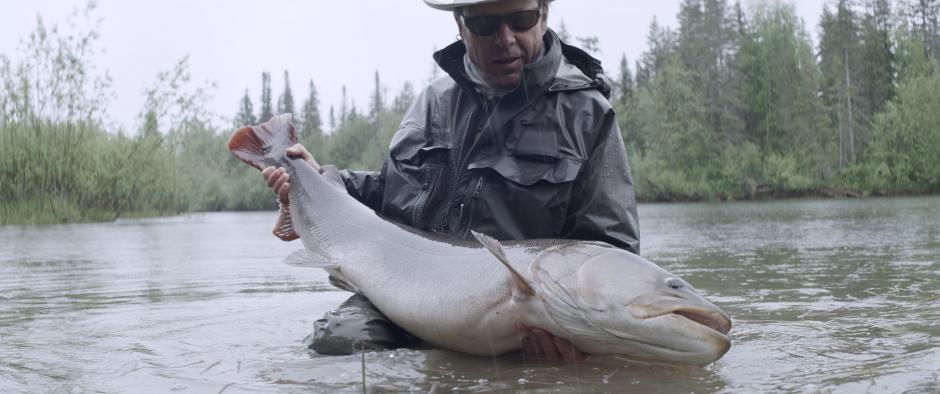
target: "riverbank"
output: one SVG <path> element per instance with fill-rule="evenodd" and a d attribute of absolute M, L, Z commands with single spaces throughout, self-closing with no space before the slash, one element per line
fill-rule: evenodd
<path fill-rule="evenodd" d="M 251 212 L 274 211 L 274 207 L 265 209 L 225 210 L 227 209 L 179 211 L 156 210 L 116 212 L 104 210 L 82 210 L 66 201 L 37 201 L 6 203 L 0 203 L 0 226 L 31 225 L 51 225 L 75 223 L 105 223 L 123 219 L 136 219 L 166 217 L 195 213 L 218 212 Z M 822 187 L 808 190 L 782 192 L 760 189 L 751 198 L 744 194 L 735 196 L 725 196 L 717 195 L 710 198 L 670 198 L 663 196 L 656 198 L 638 198 L 639 203 L 658 203 L 735 202 L 774 201 L 808 199 L 854 199 L 908 197 L 940 195 L 938 191 L 920 192 L 889 190 L 884 189 L 871 191 L 863 191 L 844 188 Z"/>
<path fill-rule="evenodd" d="M 768 201 L 798 199 L 832 199 L 886 197 L 906 197 L 935 195 L 940 194 L 939 190 L 896 190 L 886 189 L 866 190 L 841 187 L 819 187 L 805 190 L 788 190 L 780 191 L 767 188 L 758 188 L 753 194 L 741 193 L 733 195 L 718 193 L 707 198 L 700 196 L 673 196 L 669 195 L 649 196 L 638 196 L 637 200 L 642 203 L 670 203 L 720 201 L 724 202 L 745 201 Z"/>

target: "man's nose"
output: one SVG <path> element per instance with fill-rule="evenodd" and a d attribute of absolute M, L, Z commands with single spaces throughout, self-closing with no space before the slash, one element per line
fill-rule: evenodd
<path fill-rule="evenodd" d="M 499 47 L 503 48 L 507 48 L 512 46 L 516 43 L 515 34 L 509 26 L 504 22 L 502 22 L 497 30 L 496 34 L 497 38 L 496 42 Z"/>

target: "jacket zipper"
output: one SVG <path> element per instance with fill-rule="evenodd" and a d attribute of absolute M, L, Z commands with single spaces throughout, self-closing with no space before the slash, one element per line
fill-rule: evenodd
<path fill-rule="evenodd" d="M 470 201 L 469 204 L 467 220 L 464 230 L 463 229 L 461 238 L 466 238 L 468 235 L 472 226 L 472 222 L 474 209 L 476 202 L 479 198 L 482 190 L 485 183 L 485 177 L 481 175 L 478 180 Z M 463 217 L 463 208 L 464 204 L 461 204 L 461 210 L 460 215 L 461 221 Z"/>
<path fill-rule="evenodd" d="M 424 205 L 425 205 L 428 197 L 432 178 L 432 167 L 425 167 L 421 191 L 416 202 L 412 218 L 412 226 L 416 227 L 420 226 L 418 222 L 423 216 Z"/>

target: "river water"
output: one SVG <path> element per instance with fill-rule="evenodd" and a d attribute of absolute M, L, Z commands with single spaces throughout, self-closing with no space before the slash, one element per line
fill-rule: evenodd
<path fill-rule="evenodd" d="M 579 364 L 527 360 L 518 355 L 484 358 L 437 350 L 402 350 L 323 358 L 306 350 L 301 342 L 317 318 L 349 295 L 330 286 L 323 271 L 286 266 L 279 261 L 301 244 L 280 242 L 269 235 L 275 213 L 222 213 L 113 223 L 30 227 L 0 227 L 0 392 L 168 392 L 191 393 L 362 391 L 363 380 L 370 391 L 689 392 L 940 392 L 940 197 L 853 200 L 803 200 L 751 203 L 640 205 L 644 256 L 692 283 L 733 318 L 732 349 L 719 361 L 703 368 L 636 364 L 614 357 L 593 357 Z"/>

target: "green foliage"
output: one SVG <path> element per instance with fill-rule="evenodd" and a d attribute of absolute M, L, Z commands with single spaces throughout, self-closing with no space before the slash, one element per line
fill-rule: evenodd
<path fill-rule="evenodd" d="M 817 51 L 792 6 L 777 0 L 752 1 L 746 15 L 739 3 L 729 6 L 726 0 L 683 0 L 676 32 L 653 21 L 647 37 L 648 48 L 631 71 L 625 57 L 621 62 L 612 100 L 630 160 L 639 199 L 661 200 L 757 198 L 808 192 L 818 188 L 847 187 L 869 192 L 940 192 L 940 92 L 940 77 L 936 57 L 940 43 L 935 2 L 904 2 L 894 11 L 890 0 L 832 2 L 836 12 L 824 8 Z M 98 33 L 92 19 L 93 5 L 68 17 L 74 33 L 39 20 L 17 60 L 0 54 L 0 224 L 113 220 L 119 217 L 170 214 L 191 211 L 271 209 L 276 203 L 257 171 L 241 164 L 225 148 L 232 122 L 239 126 L 268 120 L 276 112 L 294 112 L 294 101 L 286 71 L 276 110 L 273 106 L 270 73 L 263 72 L 258 114 L 246 90 L 234 119 L 221 122 L 205 109 L 214 84 L 192 82 L 185 57 L 170 70 L 159 73 L 153 86 L 147 90 L 135 132 L 107 129 L 104 108 L 111 96 L 109 77 L 94 66 Z M 327 131 L 323 129 L 316 88 L 311 80 L 308 94 L 294 119 L 300 140 L 319 162 L 357 170 L 379 170 L 388 153 L 388 145 L 415 96 L 415 88 L 406 83 L 395 98 L 388 100 L 376 70 L 374 91 L 363 116 L 343 90 L 338 113 L 330 106 Z M 597 51 L 596 39 L 571 36 L 562 25 L 558 32 Z"/>
<path fill-rule="evenodd" d="M 934 191 L 940 190 L 940 155 L 936 152 L 940 144 L 940 94 L 940 74 L 935 63 L 932 72 L 911 76 L 902 82 L 898 89 L 896 100 L 888 104 L 887 110 L 876 118 L 874 141 L 869 147 L 870 162 L 865 164 L 862 181 L 873 187 L 901 190 Z"/>

